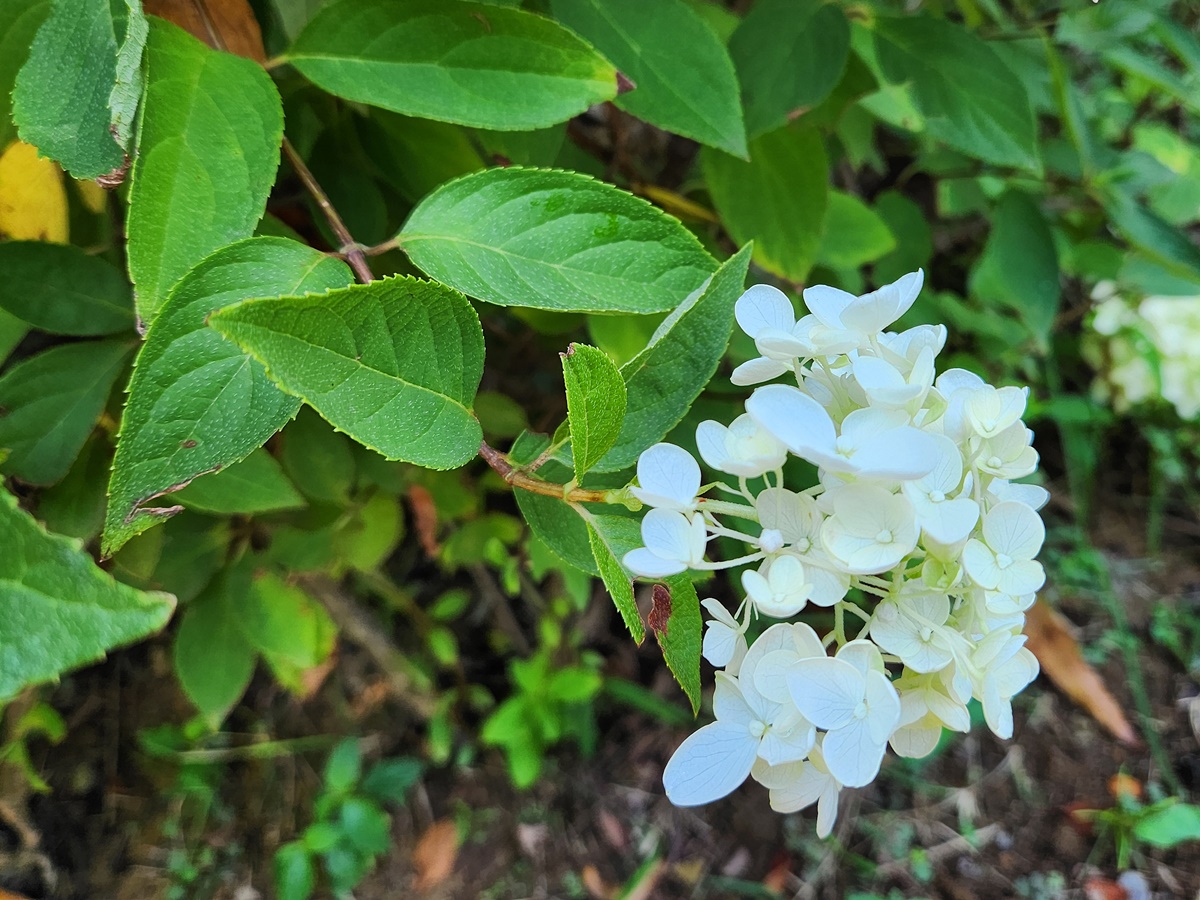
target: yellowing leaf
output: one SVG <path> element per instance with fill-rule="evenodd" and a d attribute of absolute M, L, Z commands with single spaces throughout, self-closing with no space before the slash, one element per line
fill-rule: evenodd
<path fill-rule="evenodd" d="M 76 180 L 75 186 L 84 205 L 91 213 L 100 214 L 104 212 L 107 201 L 107 191 L 94 181 Z"/>
<path fill-rule="evenodd" d="M 35 147 L 15 140 L 0 155 L 0 236 L 15 240 L 39 240 L 65 244 L 68 239 L 68 209 L 62 174 L 57 165 L 48 159 L 39 158 Z"/>

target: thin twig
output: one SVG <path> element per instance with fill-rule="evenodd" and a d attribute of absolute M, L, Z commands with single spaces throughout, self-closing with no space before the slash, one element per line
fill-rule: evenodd
<path fill-rule="evenodd" d="M 304 185 L 306 189 L 316 202 L 325 216 L 340 245 L 339 252 L 345 258 L 360 282 L 365 284 L 374 280 L 374 276 L 367 263 L 363 246 L 355 241 L 338 213 L 317 181 L 286 135 L 282 143 L 282 150 Z"/>
<path fill-rule="evenodd" d="M 609 502 L 610 491 L 585 489 L 547 482 L 529 475 L 513 466 L 506 456 L 493 448 L 484 441 L 481 445 L 479 453 L 488 463 L 507 483 L 516 488 L 570 502 Z"/>
<path fill-rule="evenodd" d="M 491 570 L 481 563 L 474 563 L 467 567 L 474 580 L 479 591 L 486 603 L 491 607 L 497 627 L 506 634 L 521 655 L 528 656 L 531 651 L 530 644 L 522 631 L 509 603 L 508 598 L 497 584 Z"/>

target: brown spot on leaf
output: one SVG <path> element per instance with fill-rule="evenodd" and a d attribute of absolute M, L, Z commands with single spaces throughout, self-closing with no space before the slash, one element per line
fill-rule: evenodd
<path fill-rule="evenodd" d="M 181 447 L 184 449 L 194 449 L 197 445 L 197 441 L 190 439 L 181 442 Z"/>
<path fill-rule="evenodd" d="M 618 96 L 635 90 L 637 86 L 630 78 L 618 70 L 616 74 L 617 91 Z"/>
<path fill-rule="evenodd" d="M 652 596 L 652 605 L 647 618 L 647 625 L 657 636 L 666 637 L 672 608 L 672 600 L 670 591 L 664 584 L 656 584 L 653 589 Z"/>

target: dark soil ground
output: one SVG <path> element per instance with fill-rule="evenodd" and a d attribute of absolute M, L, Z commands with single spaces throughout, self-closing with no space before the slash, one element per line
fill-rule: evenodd
<path fill-rule="evenodd" d="M 395 814 L 393 850 L 353 895 L 360 900 L 417 896 L 435 898 L 611 897 L 628 885 L 633 898 L 757 897 L 842 898 L 861 892 L 886 897 L 1121 897 L 1093 879 L 1117 877 L 1115 846 L 1068 816 L 1071 807 L 1112 807 L 1108 779 L 1122 770 L 1145 784 L 1163 782 L 1146 748 L 1120 744 L 1042 677 L 1017 700 L 1017 735 L 1008 743 L 977 730 L 918 768 L 890 758 L 880 779 L 868 789 L 845 792 L 833 841 L 813 838 L 812 812 L 782 817 L 770 811 L 765 790 L 749 783 L 730 798 L 701 810 L 675 810 L 662 795 L 661 769 L 686 732 L 604 699 L 598 703 L 599 742 L 590 759 L 569 748 L 554 751 L 536 789 L 514 791 L 499 753 L 471 746 L 473 723 L 463 725 L 459 764 L 429 771 L 408 807 Z M 60 747 L 33 744 L 33 760 L 53 788 L 49 795 L 28 794 L 10 776 L 4 786 L 0 846 L 0 885 L 30 898 L 149 900 L 171 897 L 241 900 L 272 896 L 270 861 L 274 849 L 306 826 L 325 747 L 249 760 L 235 750 L 209 754 L 212 790 L 183 791 L 176 762 L 147 755 L 137 735 L 148 726 L 185 721 L 191 714 L 170 673 L 167 643 L 160 638 L 72 676 L 46 695 L 70 726 Z M 1145 561 L 1136 504 L 1116 498 L 1102 509 L 1094 541 L 1107 554 L 1140 647 L 1140 664 L 1154 714 L 1148 723 L 1137 717 L 1126 670 L 1116 649 L 1102 656 L 1112 623 L 1093 602 L 1057 596 L 1058 607 L 1080 626 L 1078 641 L 1091 651 L 1105 682 L 1141 732 L 1153 728 L 1183 785 L 1200 793 L 1200 749 L 1187 704 L 1199 691 L 1176 658 L 1150 639 L 1150 612 L 1159 602 L 1194 607 L 1200 571 L 1191 536 L 1168 526 L 1168 547 L 1156 561 Z M 260 675 L 229 723 L 229 747 L 317 735 L 362 734 L 369 755 L 421 754 L 423 728 L 380 689 L 380 673 L 352 645 L 344 645 L 334 671 L 315 695 L 302 704 Z M 613 673 L 638 679 L 675 704 L 685 704 L 651 643 L 636 650 L 619 633 L 600 594 L 585 625 Z M 1200 891 L 1200 845 L 1136 856 L 1133 864 L 1156 897 L 1196 897 Z M 424 892 L 414 890 L 416 841 L 436 820 L 456 821 L 462 844 L 450 873 Z"/>

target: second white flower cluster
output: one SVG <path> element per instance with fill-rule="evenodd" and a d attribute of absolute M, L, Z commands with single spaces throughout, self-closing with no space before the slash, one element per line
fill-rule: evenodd
<path fill-rule="evenodd" d="M 1040 487 L 1015 482 L 1038 467 L 1031 434 L 1023 423 L 1027 389 L 994 386 L 962 368 L 936 374 L 935 361 L 947 338 L 945 326 L 919 326 L 897 333 L 885 330 L 911 307 L 924 281 L 919 271 L 862 297 L 821 285 L 802 292 L 808 314 L 797 320 L 788 296 L 767 285 L 752 286 L 736 303 L 736 319 L 762 355 L 736 368 L 732 381 L 750 387 L 785 376 L 792 382 L 759 385 L 732 424 L 704 421 L 696 431 L 699 454 L 708 466 L 733 478 L 703 486 L 700 466 L 689 452 L 661 443 L 642 453 L 632 494 L 649 507 L 641 525 L 644 546 L 624 556 L 632 572 L 649 578 L 753 564 L 741 576 L 746 599 L 734 615 L 713 598 L 703 602 L 710 615 L 703 646 L 705 657 L 718 668 L 713 721 L 681 744 L 663 774 L 668 797 L 678 805 L 701 805 L 726 795 L 751 776 L 770 789 L 771 807 L 783 813 L 818 804 L 818 835 L 830 833 L 841 787 L 866 785 L 876 777 L 888 745 L 901 756 L 920 757 L 932 752 L 944 730 L 969 730 L 968 701 L 979 700 L 989 727 L 1003 739 L 1013 734 L 1011 700 L 1039 671 L 1021 635 L 1025 615 L 1045 577 L 1036 557 L 1045 537 L 1039 510 L 1049 495 Z M 771 624 L 748 646 L 752 618 L 790 619 L 810 604 L 831 609 L 834 625 L 824 637 L 802 622 Z M 791 454 L 817 466 L 817 483 L 798 491 L 785 484 L 784 466 Z M 707 544 L 718 536 L 742 541 L 747 553 L 710 562 Z"/>

